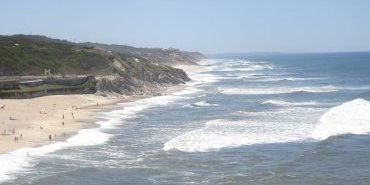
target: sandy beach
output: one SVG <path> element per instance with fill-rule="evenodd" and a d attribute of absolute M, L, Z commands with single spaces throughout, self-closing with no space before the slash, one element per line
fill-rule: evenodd
<path fill-rule="evenodd" d="M 85 95 L 62 95 L 48 96 L 30 99 L 4 99 L 0 100 L 0 104 L 5 106 L 0 111 L 0 127 L 1 131 L 0 140 L 0 153 L 3 153 L 14 150 L 18 148 L 36 146 L 68 138 L 80 129 L 94 126 L 94 114 L 118 102 L 129 101 L 133 99 L 132 97 L 106 97 L 90 94 Z M 49 135 L 51 138 L 49 141 Z"/>
<path fill-rule="evenodd" d="M 77 133 L 81 128 L 90 128 L 96 126 L 96 113 L 109 109 L 113 109 L 116 104 L 120 102 L 126 102 L 133 101 L 137 99 L 146 97 L 116 96 L 105 97 L 93 94 L 84 94 L 82 95 L 57 95 L 41 97 L 30 99 L 0 99 L 0 105 L 4 106 L 0 110 L 0 153 L 6 153 L 24 147 L 31 147 L 38 146 L 66 139 Z M 173 67 L 180 68 L 189 73 L 201 72 L 204 68 L 203 66 L 193 65 L 179 65 Z M 169 86 L 162 94 L 166 94 L 181 90 L 182 86 Z"/>

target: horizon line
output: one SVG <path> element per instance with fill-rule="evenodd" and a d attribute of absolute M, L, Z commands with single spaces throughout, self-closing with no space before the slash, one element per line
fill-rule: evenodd
<path fill-rule="evenodd" d="M 298 52 L 290 51 L 257 51 L 249 52 L 245 51 L 241 52 L 214 52 L 210 53 L 206 52 L 203 52 L 199 50 L 194 50 L 190 51 L 182 48 L 176 47 L 171 47 L 149 46 L 141 46 L 126 44 L 115 43 L 111 43 L 92 41 L 87 41 L 79 42 L 74 39 L 73 40 L 65 38 L 56 37 L 48 35 L 36 34 L 32 34 L 32 32 L 28 34 L 21 33 L 7 34 L 0 34 L 0 36 L 15 36 L 19 35 L 28 36 L 43 36 L 52 39 L 64 40 L 73 43 L 78 44 L 89 43 L 93 43 L 110 45 L 114 45 L 127 46 L 137 48 L 159 49 L 178 49 L 183 51 L 194 52 L 199 52 L 203 54 L 208 56 L 217 55 L 234 55 L 257 54 L 255 55 L 261 54 L 259 55 L 268 54 L 315 54 L 336 53 L 363 53 L 370 52 L 370 50 L 355 50 L 349 51 L 351 50 L 331 51 L 296 51 Z"/>

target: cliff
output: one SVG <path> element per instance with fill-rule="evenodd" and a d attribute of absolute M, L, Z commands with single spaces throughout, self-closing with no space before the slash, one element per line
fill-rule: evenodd
<path fill-rule="evenodd" d="M 194 64 L 198 61 L 207 57 L 199 52 L 194 52 L 182 51 L 178 49 L 174 48 L 165 49 L 161 48 L 138 48 L 130 46 L 120 45 L 112 45 L 96 43 L 83 43 L 83 45 L 100 48 L 110 51 L 115 52 L 126 55 L 136 57 L 141 57 L 153 62 L 172 66 L 179 64 Z"/>
<path fill-rule="evenodd" d="M 172 49 L 149 49 L 115 45 L 116 48 L 131 48 L 126 51 L 104 47 L 111 45 L 85 43 L 79 44 L 67 41 L 57 39 L 53 39 L 43 36 L 15 35 L 13 36 L 0 36 L 0 79 L 6 79 L 12 76 L 39 76 L 43 75 L 45 69 L 50 69 L 52 74 L 57 77 L 84 75 L 91 75 L 95 76 L 97 84 L 96 89 L 102 94 L 109 92 L 130 95 L 157 94 L 162 87 L 184 83 L 190 80 L 186 73 L 182 70 L 171 67 L 168 65 L 181 64 L 191 64 L 204 57 L 202 54 L 194 52 L 188 52 Z"/>

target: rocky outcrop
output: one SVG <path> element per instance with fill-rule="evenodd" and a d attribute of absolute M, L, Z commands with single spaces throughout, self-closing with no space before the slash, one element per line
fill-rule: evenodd
<path fill-rule="evenodd" d="M 127 58 L 118 54 L 112 60 L 112 65 L 114 65 L 114 68 L 117 73 L 115 75 L 103 76 L 98 77 L 98 91 L 102 93 L 107 92 L 129 95 L 154 95 L 159 93 L 161 88 L 172 85 L 182 84 L 191 79 L 187 75 L 183 70 L 174 68 L 169 66 L 153 63 L 142 58 L 130 57 Z"/>

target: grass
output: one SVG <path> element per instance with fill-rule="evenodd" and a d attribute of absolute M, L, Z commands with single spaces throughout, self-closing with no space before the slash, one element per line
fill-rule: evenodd
<path fill-rule="evenodd" d="M 73 43 L 51 39 L 39 36 L 28 36 L 17 35 L 13 36 L 0 36 L 0 74 L 7 75 L 42 75 L 45 69 L 51 69 L 52 73 L 57 74 L 89 74 L 93 73 L 97 70 L 103 69 L 108 67 L 103 61 L 104 57 L 92 52 L 88 52 L 90 48 L 78 45 Z"/>

